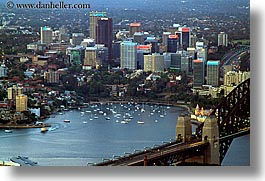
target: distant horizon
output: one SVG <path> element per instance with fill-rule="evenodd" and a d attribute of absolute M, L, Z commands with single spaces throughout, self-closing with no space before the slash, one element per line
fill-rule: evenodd
<path fill-rule="evenodd" d="M 170 12 L 187 11 L 191 10 L 194 11 L 201 11 L 205 13 L 210 12 L 218 13 L 227 14 L 225 13 L 235 14 L 239 11 L 243 10 L 246 11 L 250 11 L 250 0 L 133 0 L 135 1 L 127 0 L 1 0 L 0 4 L 6 7 L 6 3 L 10 1 L 16 4 L 21 4 L 26 3 L 33 4 L 37 4 L 40 2 L 43 4 L 52 2 L 55 3 L 59 3 L 62 1 L 68 4 L 80 4 L 84 3 L 86 4 L 90 4 L 90 11 L 96 10 L 98 9 L 100 11 L 110 9 L 132 9 L 139 10 L 154 11 L 152 10 L 163 12 L 163 11 L 167 12 L 172 11 Z M 20 9 L 12 8 L 13 12 Z M 239 7 L 243 7 L 242 9 L 238 10 Z M 243 8 L 246 7 L 246 9 Z"/>

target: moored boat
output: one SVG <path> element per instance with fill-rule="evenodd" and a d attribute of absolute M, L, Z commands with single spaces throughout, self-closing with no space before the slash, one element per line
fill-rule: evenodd
<path fill-rule="evenodd" d="M 64 122 L 66 123 L 70 123 L 70 120 L 65 119 Z"/>
<path fill-rule="evenodd" d="M 41 129 L 41 133 L 44 133 L 48 131 L 49 130 L 45 127 L 42 127 Z"/>
<path fill-rule="evenodd" d="M 8 129 L 7 130 L 6 128 L 5 133 L 12 133 L 12 130 Z"/>

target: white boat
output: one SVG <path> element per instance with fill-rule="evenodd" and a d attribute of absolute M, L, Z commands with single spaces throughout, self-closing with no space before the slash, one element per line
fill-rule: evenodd
<path fill-rule="evenodd" d="M 161 115 L 159 116 L 163 118 L 164 116 L 165 115 Z"/>
<path fill-rule="evenodd" d="M 8 129 L 7 130 L 6 128 L 5 133 L 12 133 L 12 130 Z"/>
<path fill-rule="evenodd" d="M 41 129 L 41 133 L 44 133 L 48 131 L 49 130 L 45 127 L 42 127 Z"/>
<path fill-rule="evenodd" d="M 83 124 L 87 124 L 87 121 L 83 121 Z"/>
<path fill-rule="evenodd" d="M 110 120 L 110 117 L 106 117 L 106 120 Z"/>
<path fill-rule="evenodd" d="M 144 124 L 144 122 L 142 121 L 137 121 L 138 124 Z"/>
<path fill-rule="evenodd" d="M 159 120 L 155 120 L 156 124 L 158 121 Z"/>
<path fill-rule="evenodd" d="M 119 120 L 114 121 L 117 123 L 119 123 Z"/>
<path fill-rule="evenodd" d="M 70 120 L 65 119 L 64 122 L 66 123 L 70 123 Z"/>
<path fill-rule="evenodd" d="M 121 121 L 121 124 L 127 124 L 129 123 L 125 121 Z"/>

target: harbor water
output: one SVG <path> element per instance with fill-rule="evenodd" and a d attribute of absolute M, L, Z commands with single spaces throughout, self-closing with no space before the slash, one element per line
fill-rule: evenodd
<path fill-rule="evenodd" d="M 37 162 L 41 166 L 84 166 L 103 161 L 104 158 L 109 159 L 139 150 L 143 150 L 175 139 L 175 132 L 178 115 L 185 110 L 180 107 L 175 107 L 141 104 L 134 105 L 132 104 L 94 104 L 79 110 L 72 110 L 64 111 L 50 117 L 45 122 L 51 125 L 45 133 L 41 132 L 40 128 L 26 129 L 17 129 L 12 131 L 12 133 L 5 133 L 4 130 L 0 130 L 0 160 L 9 160 L 9 158 L 16 156 L 26 156 L 30 159 Z M 235 155 L 237 155 L 238 150 L 242 149 L 242 146 L 237 146 L 244 144 L 249 146 L 249 138 L 247 137 L 236 144 L 236 150 L 232 151 L 224 165 L 249 165 L 249 160 L 236 163 Z M 241 150 L 242 157 L 249 158 L 249 149 L 244 152 Z"/>

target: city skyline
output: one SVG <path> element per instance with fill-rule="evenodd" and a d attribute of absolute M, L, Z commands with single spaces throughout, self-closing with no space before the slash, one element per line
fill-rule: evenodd
<path fill-rule="evenodd" d="M 30 156 L 51 166 L 47 161 L 52 159 L 60 153 L 69 165 L 68 159 L 76 157 L 75 153 L 86 160 L 87 165 L 92 165 L 90 161 L 97 162 L 102 158 L 102 164 L 108 163 L 112 164 L 119 160 L 115 155 L 119 151 L 124 151 L 124 157 L 133 158 L 136 153 L 128 154 L 127 151 L 132 149 L 129 140 L 125 145 L 122 135 L 116 138 L 112 136 L 125 133 L 134 134 L 134 130 L 143 131 L 145 127 L 151 130 L 154 125 L 166 126 L 170 122 L 170 134 L 166 134 L 167 130 L 161 127 L 161 138 L 175 140 L 168 142 L 178 149 L 178 143 L 185 144 L 183 150 L 194 148 L 190 141 L 194 141 L 195 147 L 191 159 L 183 159 L 183 164 L 220 165 L 232 141 L 223 143 L 221 137 L 241 133 L 248 134 L 250 122 L 250 97 L 249 93 L 250 73 L 250 2 L 246 0 L 219 1 L 187 0 L 177 1 L 169 0 L 103 1 L 65 1 L 65 3 L 90 3 L 90 8 L 80 10 L 70 9 L 38 9 L 38 3 L 59 3 L 55 1 L 23 1 L 6 4 L 2 3 L 0 15 L 0 46 L 1 50 L 0 83 L 0 126 L 5 129 L 3 134 L 17 135 L 17 127 L 29 129 L 29 137 L 38 140 L 41 134 L 48 149 L 42 151 L 36 157 L 29 152 L 27 146 L 20 147 Z M 168 151 L 175 157 L 175 151 L 165 143 L 159 150 L 155 146 L 148 148 L 142 160 L 133 163 L 147 166 L 152 155 L 157 159 L 150 165 L 178 165 L 180 160 L 168 158 L 164 151 Z M 156 143 L 159 139 L 159 130 L 153 135 L 152 131 L 148 131 L 151 136 L 139 142 L 140 137 L 131 140 L 131 145 L 137 143 L 134 148 L 149 142 Z M 34 3 L 35 9 L 17 9 L 16 3 Z M 73 137 L 69 151 L 64 149 L 68 135 Z M 62 138 L 55 137 L 50 143 L 47 138 L 57 132 Z M 33 134 L 33 128 L 41 128 L 39 133 Z M 108 153 L 105 146 L 113 146 L 113 150 Z M 106 163 L 103 156 L 113 156 Z M 51 153 L 53 142 L 56 142 L 55 151 Z M 85 164 L 81 161 L 76 159 L 75 165 Z M 194 121 L 197 126 L 196 130 L 191 131 Z M 32 150 L 38 150 L 33 140 Z M 193 158 L 197 153 L 205 158 Z M 103 128 L 105 133 L 93 132 Z M 123 133 L 122 126 L 130 128 Z M 90 131 L 97 136 L 89 137 Z M 60 160 L 56 164 L 62 165 L 64 161 Z M 104 150 L 94 152 L 92 148 Z M 14 138 L 6 135 L 5 140 Z M 169 160 L 164 163 L 160 157 Z M 139 136 L 146 132 L 139 132 Z M 42 159 L 48 155 L 46 161 Z M 14 154 L 17 150 L 12 148 Z M 172 131 L 177 126 L 177 131 Z M 110 125 L 108 129 L 103 127 Z M 246 159 L 250 153 L 246 153 Z"/>

